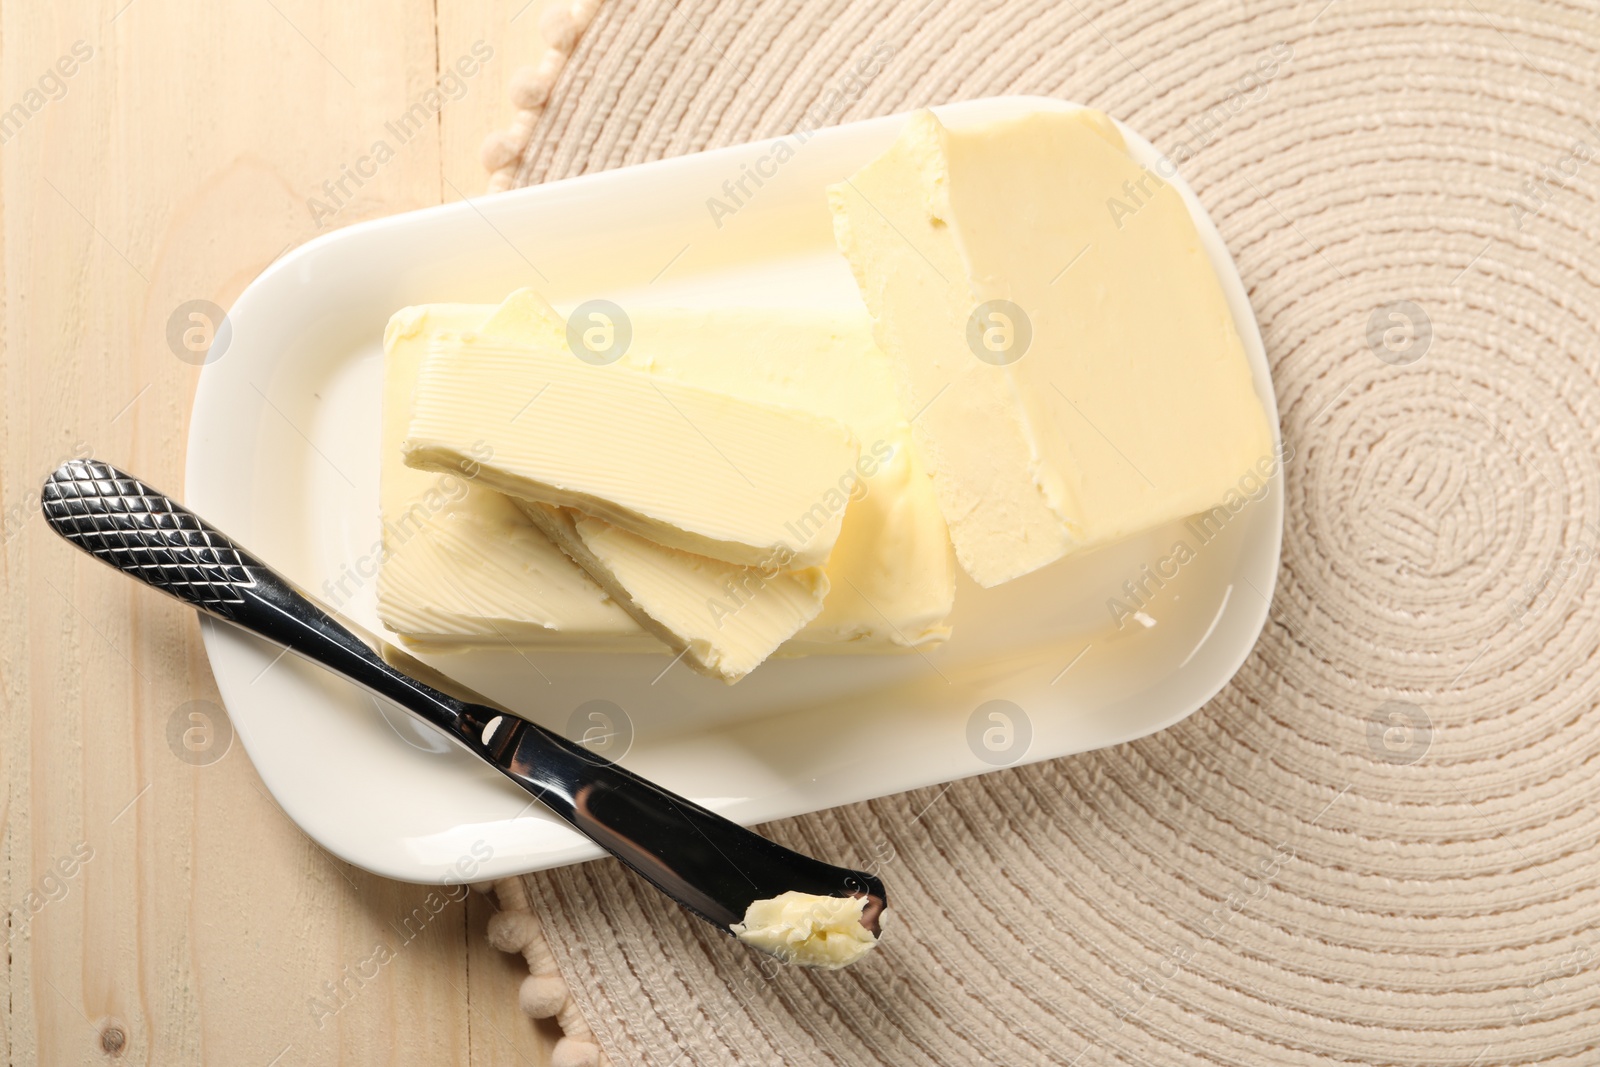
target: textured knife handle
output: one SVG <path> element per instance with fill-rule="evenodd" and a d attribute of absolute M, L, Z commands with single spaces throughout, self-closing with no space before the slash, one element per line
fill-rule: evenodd
<path fill-rule="evenodd" d="M 297 590 L 280 575 L 177 502 L 117 468 L 93 459 L 66 462 L 48 477 L 41 494 L 41 506 L 48 523 L 66 539 L 103 562 L 198 609 L 232 623 L 342 675 L 403 706 L 465 741 L 475 736 L 463 714 L 464 703 L 411 678 L 387 664 L 375 649 L 376 639 L 364 639 Z"/>
<path fill-rule="evenodd" d="M 68 461 L 50 475 L 41 492 L 41 506 L 46 519 L 56 531 L 85 551 L 120 570 L 203 610 L 229 618 L 244 601 L 243 590 L 255 587 L 260 564 L 226 537 L 170 498 L 109 464 L 88 459 Z"/>

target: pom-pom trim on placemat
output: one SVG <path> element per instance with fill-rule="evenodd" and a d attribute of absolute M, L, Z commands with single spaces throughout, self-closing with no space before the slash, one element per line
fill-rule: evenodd
<path fill-rule="evenodd" d="M 493 892 L 501 910 L 489 920 L 487 936 L 491 945 L 501 951 L 522 953 L 531 972 L 521 985 L 518 998 L 521 1009 L 533 1019 L 555 1018 L 563 1032 L 552 1053 L 551 1067 L 606 1067 L 609 1063 L 572 998 L 546 940 L 541 922 L 530 907 L 519 878 L 509 877 L 493 883 Z"/>
<path fill-rule="evenodd" d="M 489 173 L 488 192 L 508 191 L 512 186 L 517 166 L 548 101 L 551 91 L 583 33 L 598 13 L 602 0 L 574 0 L 570 5 L 550 7 L 540 18 L 540 32 L 548 47 L 538 64 L 520 67 L 511 78 L 510 97 L 518 112 L 509 128 L 488 134 L 480 148 L 480 161 Z"/>

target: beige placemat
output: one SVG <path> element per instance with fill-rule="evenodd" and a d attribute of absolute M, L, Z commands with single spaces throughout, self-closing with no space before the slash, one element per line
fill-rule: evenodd
<path fill-rule="evenodd" d="M 1596 562 L 1600 419 L 1600 168 L 1599 13 L 1594 6 L 1505 0 L 1140 3 L 1082 0 L 920 5 L 854 0 L 606 2 L 568 46 L 501 158 L 505 182 L 532 183 L 944 101 L 1029 92 L 1091 103 L 1129 122 L 1180 163 L 1237 258 L 1266 338 L 1288 443 L 1286 542 L 1277 603 L 1258 647 L 1228 690 L 1183 724 L 1138 743 L 784 822 L 770 829 L 781 840 L 884 872 L 899 922 L 875 959 L 843 974 L 775 970 L 666 903 L 611 861 L 503 882 L 495 942 L 531 955 L 523 1006 L 568 1026 L 558 1061 L 634 1064 L 1491 1064 L 1600 1062 L 1600 734 Z"/>

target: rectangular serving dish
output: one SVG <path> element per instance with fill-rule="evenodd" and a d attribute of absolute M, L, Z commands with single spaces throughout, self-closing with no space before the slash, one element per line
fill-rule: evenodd
<path fill-rule="evenodd" d="M 304 587 L 376 632 L 378 425 L 384 323 L 400 306 L 432 302 L 496 303 L 514 288 L 532 284 L 560 307 L 602 297 L 624 306 L 738 304 L 860 306 L 845 260 L 835 251 L 824 190 L 887 148 L 906 118 L 895 115 L 782 139 L 702 153 L 405 214 L 339 230 L 286 255 L 255 280 L 229 312 L 230 343 L 202 372 L 191 424 L 185 493 L 189 505 Z M 993 590 L 960 579 L 951 641 L 926 653 L 774 659 L 732 688 L 694 674 L 664 655 L 491 651 L 422 657 L 430 664 L 555 730 L 615 729 L 625 765 L 747 825 L 1127 741 L 1177 723 L 1215 695 L 1245 660 L 1265 621 L 1276 577 L 1282 529 L 1281 473 L 1240 485 L 1246 503 L 1212 531 L 1180 524 L 1067 560 Z M 206 624 L 205 643 L 234 727 L 272 795 L 310 836 L 344 860 L 388 877 L 419 882 L 479 880 L 585 860 L 599 851 L 467 754 L 358 689 L 223 624 Z M 1270 418 L 1277 413 L 1259 332 L 1233 261 L 1191 190 L 1175 177 L 1221 280 Z M 950 126 L 1075 105 L 1042 98 L 1001 97 L 934 108 Z M 1168 575 L 1135 622 L 1108 609 L 1149 567 Z M 1133 155 L 1154 168 L 1160 153 L 1124 128 Z M 1193 548 L 1192 560 L 1171 562 L 1178 540 Z M 834 862 L 863 864 L 870 856 L 829 856 Z"/>

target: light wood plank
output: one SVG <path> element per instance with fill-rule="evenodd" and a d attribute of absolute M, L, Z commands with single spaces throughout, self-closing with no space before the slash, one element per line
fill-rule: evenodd
<path fill-rule="evenodd" d="M 10 911 L 2 1048 L 10 1064 L 108 1063 L 104 1042 L 122 1034 L 121 1062 L 158 1064 L 545 1064 L 553 1037 L 516 1013 L 517 963 L 481 943 L 486 904 L 449 901 L 433 915 L 428 888 L 393 883 L 342 865 L 307 840 L 272 803 L 240 745 L 206 766 L 184 762 L 168 747 L 168 723 L 194 700 L 220 704 L 192 614 L 70 551 L 37 518 L 37 485 L 65 457 L 91 452 L 180 492 L 185 432 L 197 370 L 168 349 L 166 320 L 180 303 L 201 297 L 225 306 L 279 253 L 333 226 L 452 199 L 443 176 L 471 194 L 482 190 L 476 140 L 510 116 L 504 89 L 523 41 L 514 6 L 440 2 L 450 41 L 442 46 L 432 0 L 317 4 L 307 0 L 237 0 L 209 6 L 166 0 L 109 0 L 92 10 L 9 4 L 0 8 L 0 110 L 25 101 L 80 39 L 94 52 L 0 147 L 0 396 L 0 584 L 0 822 L 0 886 Z M 403 141 L 388 128 L 437 85 L 439 56 L 454 60 L 473 21 L 496 56 L 477 71 L 464 95 Z M 395 153 L 371 178 L 325 191 L 386 137 Z"/>
<path fill-rule="evenodd" d="M 553 1019 L 533 1022 L 520 1011 L 517 998 L 519 987 L 529 971 L 521 954 L 499 952 L 488 943 L 486 933 L 488 919 L 496 911 L 488 899 L 474 892 L 467 904 L 468 991 L 473 1009 L 469 1023 L 471 1031 L 472 1067 L 500 1067 L 505 1064 L 542 1065 L 561 1034 Z"/>
<path fill-rule="evenodd" d="M 537 65 L 546 48 L 538 28 L 545 9 L 566 4 L 568 0 L 466 0 L 442 5 L 439 12 L 439 45 L 443 62 L 471 54 L 475 45 L 483 44 L 493 49 L 493 58 L 482 67 L 482 73 L 470 82 L 469 91 L 441 111 L 442 157 L 444 161 L 444 197 L 446 201 L 483 194 L 486 180 L 479 158 L 480 145 L 488 132 L 508 128 L 516 114 L 508 94 L 509 80 L 519 67 Z"/>

